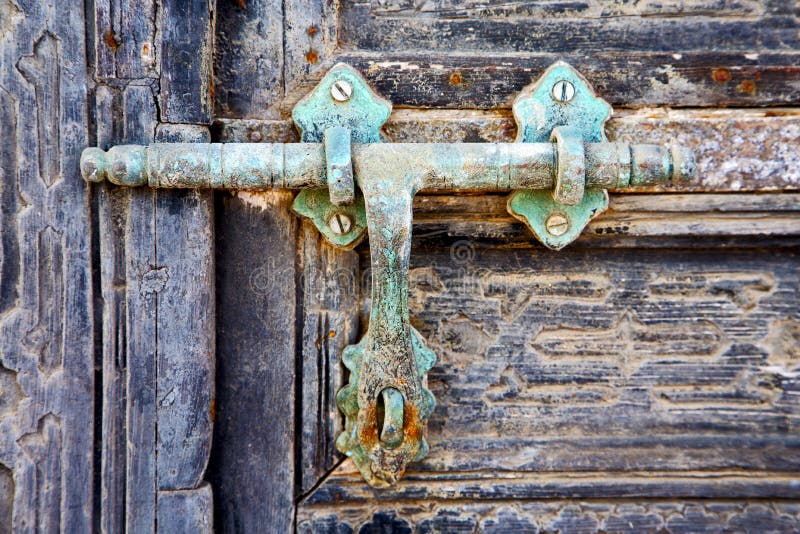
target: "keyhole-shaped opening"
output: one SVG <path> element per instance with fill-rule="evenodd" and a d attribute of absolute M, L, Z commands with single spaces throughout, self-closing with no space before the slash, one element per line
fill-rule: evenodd
<path fill-rule="evenodd" d="M 400 445 L 403 440 L 403 431 L 404 401 L 402 393 L 393 388 L 385 388 L 381 392 L 376 401 L 376 421 L 381 442 L 386 448 L 391 449 Z"/>

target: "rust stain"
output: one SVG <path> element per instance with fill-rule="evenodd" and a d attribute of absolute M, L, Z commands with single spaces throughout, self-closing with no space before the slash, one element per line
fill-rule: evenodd
<path fill-rule="evenodd" d="M 730 81 L 731 77 L 730 70 L 723 68 L 717 68 L 712 71 L 712 77 L 716 82 L 721 83 L 725 83 Z"/>
<path fill-rule="evenodd" d="M 318 62 L 319 58 L 318 54 L 315 49 L 310 49 L 305 55 L 306 60 L 308 63 L 315 64 Z"/>
<path fill-rule="evenodd" d="M 462 84 L 463 82 L 462 76 L 460 72 L 456 71 L 451 74 L 449 80 L 451 85 L 455 85 L 457 86 Z"/>
<path fill-rule="evenodd" d="M 334 330 L 330 330 L 328 334 L 329 339 L 330 338 L 334 338 L 336 335 L 336 331 Z"/>
<path fill-rule="evenodd" d="M 421 442 L 423 435 L 423 429 L 416 408 L 413 403 L 407 401 L 404 405 L 404 421 L 403 421 L 405 441 L 407 443 Z"/>
<path fill-rule="evenodd" d="M 743 92 L 751 95 L 755 94 L 756 90 L 756 85 L 754 81 L 749 79 L 741 82 L 739 89 Z"/>
<path fill-rule="evenodd" d="M 107 30 L 103 35 L 103 40 L 106 45 L 114 52 L 118 49 L 119 43 L 116 38 L 112 30 Z"/>
<path fill-rule="evenodd" d="M 246 9 L 246 4 L 245 0 L 235 0 L 236 4 L 242 9 Z"/>
<path fill-rule="evenodd" d="M 215 422 L 216 412 L 216 406 L 215 399 L 213 396 L 210 401 L 209 410 L 209 414 L 210 420 L 213 424 Z"/>
<path fill-rule="evenodd" d="M 315 25 L 310 25 L 307 30 L 307 34 L 312 37 L 318 33 L 319 31 L 318 27 Z"/>

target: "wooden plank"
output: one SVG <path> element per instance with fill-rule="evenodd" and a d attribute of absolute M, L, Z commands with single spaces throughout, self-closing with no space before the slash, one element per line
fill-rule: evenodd
<path fill-rule="evenodd" d="M 298 507 L 298 528 L 305 532 L 326 532 L 385 524 L 420 528 L 444 514 L 456 522 L 472 518 L 476 528 L 512 503 L 520 516 L 544 529 L 568 506 L 582 508 L 598 501 L 613 503 L 613 510 L 688 503 L 683 499 L 796 499 L 798 442 L 791 430 L 797 417 L 797 351 L 800 328 L 796 248 L 761 250 L 757 256 L 743 249 L 622 249 L 600 255 L 595 248 L 569 248 L 558 253 L 485 246 L 475 241 L 457 240 L 448 248 L 439 243 L 413 244 L 410 298 L 412 321 L 439 357 L 428 378 L 438 403 L 429 425 L 430 455 L 410 469 L 400 484 L 386 491 L 368 488 L 350 462 L 345 462 Z M 683 517 L 679 523 L 671 511 L 654 522 L 696 532 L 702 517 Z M 760 515 L 764 523 L 795 529 L 796 514 Z M 604 512 L 596 517 L 597 529 L 622 520 Z M 721 529 L 732 516 L 714 513 L 706 522 Z M 548 511 L 519 514 L 520 508 L 545 504 L 556 506 Z M 741 527 L 753 519 L 748 511 L 731 523 Z"/>
<path fill-rule="evenodd" d="M 327 64 L 336 57 L 338 43 L 337 38 L 338 6 L 324 0 L 295 0 L 284 4 L 284 75 L 286 92 L 289 93 L 321 65 Z M 257 109 L 253 109 L 257 116 L 262 116 Z"/>
<path fill-rule="evenodd" d="M 657 237 L 728 236 L 762 238 L 770 236 L 800 236 L 800 196 L 796 193 L 781 193 L 757 195 L 747 194 L 695 194 L 613 194 L 610 199 L 610 209 L 589 223 L 576 245 L 581 246 L 602 246 L 608 238 L 621 239 L 632 237 Z M 528 229 L 507 212 L 508 195 L 494 194 L 475 196 L 420 195 L 414 201 L 414 233 L 420 237 L 419 243 L 435 243 L 443 234 L 462 238 L 502 240 L 507 244 L 537 244 Z"/>
<path fill-rule="evenodd" d="M 214 65 L 214 90 L 215 116 L 271 117 L 268 109 L 284 95 L 284 49 L 283 45 L 284 25 L 284 2 L 280 0 L 253 0 L 238 2 L 221 2 L 217 5 Z"/>
<path fill-rule="evenodd" d="M 157 457 L 158 489 L 163 490 L 188 490 L 198 487 L 202 482 L 211 448 L 214 388 L 215 314 L 213 211 L 213 197 L 210 191 L 157 191 L 156 208 L 156 260 L 164 285 L 158 293 L 157 344 L 157 414 L 158 426 Z M 155 139 L 159 142 L 208 142 L 209 133 L 207 127 L 184 125 L 160 125 Z"/>
<path fill-rule="evenodd" d="M 609 139 L 627 142 L 668 144 L 678 143 L 692 148 L 696 155 L 698 168 L 696 177 L 686 184 L 672 184 L 630 191 L 695 191 L 699 192 L 782 191 L 800 189 L 800 153 L 795 149 L 800 143 L 800 111 L 791 108 L 779 110 L 679 110 L 651 109 L 634 112 L 622 111 L 608 122 Z M 507 113 L 432 110 L 428 111 L 395 110 L 383 130 L 387 138 L 394 142 L 514 142 L 516 128 L 512 117 Z M 245 142 L 254 138 L 269 142 L 297 142 L 298 136 L 290 121 L 218 120 L 215 127 L 217 140 L 221 142 Z"/>
<path fill-rule="evenodd" d="M 114 0 L 113 25 L 114 23 L 113 44 L 116 61 L 116 77 L 122 79 L 145 79 L 158 77 L 158 65 L 156 59 L 159 55 L 157 35 L 157 3 L 153 0 L 118 0 Z M 111 42 L 108 29 L 96 28 L 96 39 Z"/>
<path fill-rule="evenodd" d="M 131 189 L 125 224 L 126 302 L 126 419 L 125 426 L 127 431 L 125 491 L 126 501 L 126 531 L 155 532 L 156 506 L 156 386 L 157 294 L 163 287 L 163 272 L 158 267 L 156 256 L 155 192 L 147 189 Z M 131 143 L 153 143 L 157 119 L 152 90 L 147 86 L 129 86 L 124 92 L 124 110 L 125 141 Z"/>
<path fill-rule="evenodd" d="M 160 531 L 178 534 L 211 533 L 213 525 L 213 505 L 212 490 L 210 485 L 206 483 L 195 489 L 181 490 L 159 491 L 158 496 L 158 526 Z"/>
<path fill-rule="evenodd" d="M 98 203 L 98 227 L 102 229 L 98 234 L 100 258 L 100 288 L 103 301 L 102 314 L 102 383 L 101 412 L 102 416 L 101 471 L 100 490 L 102 497 L 100 516 L 101 529 L 108 533 L 123 533 L 125 523 L 125 492 L 127 445 L 126 420 L 126 328 L 127 322 L 126 301 L 125 218 L 130 199 L 129 190 L 115 187 L 110 184 L 104 184 L 97 187 Z M 115 110 L 120 106 L 120 93 L 102 85 L 96 89 L 97 145 L 103 147 L 111 147 L 120 137 L 114 133 L 114 125 L 119 123 Z"/>
<path fill-rule="evenodd" d="M 473 1 L 446 2 L 447 9 L 439 11 L 429 2 L 423 10 L 411 9 L 404 13 L 385 9 L 380 0 L 343 4 L 340 19 L 340 39 L 344 48 L 379 52 L 411 49 L 437 51 L 446 43 L 450 50 L 489 55 L 537 50 L 566 54 L 602 52 L 606 53 L 719 51 L 770 49 L 783 51 L 794 50 L 800 42 L 796 33 L 798 22 L 793 18 L 795 6 L 791 0 L 744 2 L 723 7 L 718 4 L 713 7 L 691 0 L 658 5 L 654 2 L 623 6 L 607 1 L 590 4 L 544 4 L 531 1 L 518 3 L 518 12 L 495 10 L 489 17 L 481 10 L 457 12 L 459 7 L 478 8 Z"/>
<path fill-rule="evenodd" d="M 483 501 L 490 505 L 500 501 L 551 499 L 777 499 L 799 499 L 800 491 L 797 487 L 798 473 L 762 472 L 745 475 L 736 471 L 692 472 L 683 473 L 653 471 L 649 472 L 617 473 L 607 471 L 542 473 L 526 472 L 461 472 L 415 473 L 389 492 L 377 491 L 362 482 L 352 463 L 346 461 L 330 475 L 322 486 L 303 501 L 302 508 L 324 508 L 341 503 L 356 507 L 379 503 L 383 507 L 399 500 L 425 501 L 438 504 L 463 501 Z"/>
<path fill-rule="evenodd" d="M 302 494 L 310 491 L 324 475 L 330 471 L 342 456 L 335 450 L 335 440 L 343 429 L 341 418 L 330 416 L 338 413 L 334 396 L 344 384 L 342 374 L 338 372 L 342 350 L 347 346 L 358 341 L 359 302 L 361 281 L 358 254 L 352 251 L 340 251 L 327 244 L 310 222 L 304 220 L 301 230 L 301 276 L 302 314 L 301 327 L 302 409 L 299 414 L 301 435 L 299 444 L 302 480 L 297 491 Z"/>
<path fill-rule="evenodd" d="M 3 202 L 0 219 L 2 254 L 0 280 L 0 461 L 2 523 L 13 531 L 90 531 L 93 525 L 94 351 L 93 339 L 91 255 L 91 226 L 89 216 L 89 187 L 79 178 L 78 159 L 89 138 L 84 126 L 88 121 L 84 20 L 80 17 L 53 17 L 57 7 L 53 1 L 28 4 L 1 2 L 0 7 L 0 119 L 3 123 L 4 140 L 0 155 L 0 192 Z M 57 8 L 80 14 L 83 2 L 64 2 Z"/>
<path fill-rule="evenodd" d="M 574 533 L 617 532 L 621 533 L 666 532 L 673 534 L 704 532 L 792 532 L 800 528 L 797 517 L 798 505 L 792 501 L 760 502 L 740 502 L 717 499 L 621 501 L 584 501 L 577 499 L 507 501 L 491 505 L 477 501 L 465 501 L 440 505 L 429 503 L 423 506 L 416 502 L 390 504 L 377 511 L 373 505 L 335 509 L 303 509 L 298 516 L 298 531 L 304 534 L 323 534 L 343 532 L 487 532 L 505 534 L 547 532 Z"/>
<path fill-rule="evenodd" d="M 292 195 L 283 191 L 253 195 L 221 196 L 217 209 L 217 306 L 219 320 L 217 334 L 217 382 L 224 385 L 217 390 L 214 444 L 226 444 L 212 450 L 209 478 L 217 496 L 214 514 L 217 528 L 225 532 L 256 531 L 288 532 L 294 521 L 296 381 L 299 364 L 295 359 L 297 346 L 296 265 L 297 220 L 290 210 Z"/>
<path fill-rule="evenodd" d="M 212 47 L 213 41 L 211 17 L 215 2 L 208 0 L 193 0 L 176 2 L 163 2 L 161 48 L 160 107 L 160 117 L 162 122 L 207 124 L 211 122 L 211 112 L 212 106 L 211 87 Z"/>

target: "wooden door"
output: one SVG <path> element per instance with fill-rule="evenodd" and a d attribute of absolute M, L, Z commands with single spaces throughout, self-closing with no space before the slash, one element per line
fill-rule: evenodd
<path fill-rule="evenodd" d="M 0 532 L 597 532 L 800 532 L 800 443 L 797 439 L 800 391 L 800 150 L 800 14 L 794 0 L 632 2 L 240 0 L 0 0 L 0 252 Z M 505 211 L 505 195 L 420 196 L 416 199 L 411 278 L 411 320 L 439 357 L 428 378 L 438 404 L 427 429 L 431 452 L 390 489 L 372 490 L 333 445 L 343 425 L 333 397 L 347 379 L 339 354 L 364 333 L 370 304 L 368 243 L 352 251 L 337 251 L 290 211 L 292 194 L 149 190 L 83 183 L 77 161 L 85 146 L 182 141 L 290 142 L 298 140 L 289 111 L 337 61 L 355 66 L 395 108 L 383 132 L 386 141 L 512 142 L 516 132 L 509 108 L 516 94 L 558 58 L 574 65 L 615 108 L 609 137 L 626 141 L 685 144 L 698 154 L 698 177 L 690 184 L 612 195 L 611 210 L 591 223 L 580 239 L 559 253 L 545 250 Z"/>

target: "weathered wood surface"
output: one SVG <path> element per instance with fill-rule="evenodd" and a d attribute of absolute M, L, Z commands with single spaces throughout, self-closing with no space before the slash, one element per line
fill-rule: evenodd
<path fill-rule="evenodd" d="M 665 144 L 676 143 L 690 147 L 695 151 L 698 168 L 696 178 L 687 183 L 651 187 L 648 191 L 780 191 L 800 189 L 800 113 L 797 109 L 767 110 L 683 110 L 650 109 L 633 112 L 620 112 L 608 122 L 609 139 L 628 142 Z M 512 117 L 506 113 L 395 110 L 383 130 L 386 140 L 394 142 L 514 142 L 516 127 Z M 272 142 L 298 142 L 297 134 L 290 121 L 218 120 L 215 125 L 215 139 L 221 142 L 244 142 L 255 139 Z M 643 192 L 639 187 L 631 191 Z"/>
<path fill-rule="evenodd" d="M 167 22 L 162 25 L 161 68 L 160 85 L 160 120 L 169 123 L 190 123 L 207 125 L 211 122 L 212 99 L 211 92 L 211 71 L 213 48 L 213 27 L 211 20 L 216 0 L 181 0 L 164 2 L 159 5 L 163 8 L 162 19 Z"/>
<path fill-rule="evenodd" d="M 462 239 L 447 247 L 415 238 L 411 277 L 411 319 L 439 356 L 428 382 L 438 401 L 429 425 L 430 455 L 412 467 L 397 487 L 378 491 L 365 486 L 349 461 L 342 464 L 298 509 L 298 525 L 314 532 L 341 532 L 340 521 L 356 529 L 370 521 L 375 508 L 404 518 L 394 528 L 448 520 L 492 532 L 500 512 L 509 505 L 519 520 L 546 529 L 577 508 L 587 517 L 590 532 L 624 520 L 626 507 L 650 518 L 648 526 L 630 527 L 628 531 L 695 531 L 701 518 L 681 518 L 682 510 L 695 506 L 670 499 L 798 499 L 800 448 L 796 435 L 800 330 L 798 260 L 797 249 L 717 249 L 711 236 L 695 249 L 616 249 L 598 254 L 597 248 L 572 248 L 556 253 L 537 248 L 513 249 Z M 755 531 L 754 514 L 791 532 L 798 527 L 798 506 L 789 503 L 788 513 L 774 504 L 755 510 L 744 503 L 724 506 L 702 503 L 709 528 Z M 587 499 L 628 499 L 596 508 Z M 664 503 L 633 504 L 644 499 L 662 499 Z"/>
<path fill-rule="evenodd" d="M 285 192 L 272 192 L 258 195 L 241 193 L 238 200 L 226 194 L 218 198 L 216 244 L 218 329 L 217 334 L 217 389 L 214 443 L 208 475 L 215 492 L 215 527 L 222 532 L 289 532 L 294 521 L 294 489 L 297 473 L 295 465 L 295 436 L 298 430 L 295 394 L 299 365 L 297 361 L 297 308 L 296 253 L 298 222 L 290 210 L 292 195 Z"/>
<path fill-rule="evenodd" d="M 302 274 L 300 291 L 302 314 L 299 326 L 302 330 L 299 359 L 301 367 L 300 430 L 299 442 L 301 479 L 297 494 L 303 494 L 311 490 L 334 466 L 342 456 L 335 449 L 335 439 L 343 429 L 341 417 L 331 415 L 338 414 L 335 398 L 337 392 L 345 385 L 343 373 L 340 372 L 342 350 L 359 340 L 359 321 L 360 291 L 363 281 L 357 253 L 350 251 L 340 251 L 327 244 L 310 221 L 303 221 L 299 249 L 301 261 L 299 268 Z"/>
<path fill-rule="evenodd" d="M 192 490 L 176 490 L 160 491 L 158 497 L 158 516 L 159 520 L 158 531 L 177 534 L 193 534 L 201 532 L 211 532 L 213 525 L 213 493 L 211 487 L 207 482 Z"/>
<path fill-rule="evenodd" d="M 84 33 L 83 2 L 0 2 L 0 123 L 4 129 L 0 155 L 0 313 L 0 532 L 89 532 L 93 527 L 94 508 L 93 481 L 93 443 L 95 428 L 94 390 L 95 374 L 92 307 L 91 238 L 88 189 L 77 169 L 81 150 L 88 143 L 86 90 L 87 80 Z"/>
<path fill-rule="evenodd" d="M 389 510 L 376 512 L 368 508 L 350 508 L 332 514 L 321 510 L 316 516 L 299 518 L 297 531 L 304 534 L 339 534 L 353 532 L 365 533 L 388 532 L 401 534 L 446 532 L 461 533 L 483 532 L 494 534 L 536 534 L 540 533 L 585 534 L 604 532 L 619 534 L 694 534 L 700 532 L 751 533 L 783 533 L 796 532 L 800 527 L 797 505 L 789 502 L 763 503 L 758 502 L 740 503 L 702 499 L 681 501 L 648 501 L 641 504 L 571 500 L 511 502 L 492 504 L 469 502 L 441 506 L 434 504 L 422 508 L 416 503 L 397 503 Z"/>
<path fill-rule="evenodd" d="M 334 3 L 308 0 L 281 3 L 273 0 L 220 1 L 217 37 L 222 52 L 215 59 L 217 116 L 241 118 L 286 118 L 295 102 L 311 89 L 334 63 L 344 61 L 361 70 L 378 91 L 391 97 L 396 107 L 508 109 L 516 94 L 553 62 L 563 58 L 581 71 L 604 97 L 615 106 L 740 106 L 791 105 L 797 102 L 800 76 L 799 25 L 794 0 L 751 0 L 740 2 L 689 1 L 620 3 L 601 0 L 586 2 L 367 1 Z"/>
<path fill-rule="evenodd" d="M 99 527 L 105 532 L 154 532 L 158 524 L 159 531 L 210 531 L 212 527 L 212 492 L 203 480 L 211 446 L 213 413 L 215 322 L 213 227 L 213 196 L 207 192 L 131 190 L 105 185 L 98 187 L 98 226 L 100 238 L 100 285 L 103 298 L 102 329 L 103 364 L 101 461 Z M 95 60 L 99 84 L 95 90 L 97 141 L 104 149 L 113 144 L 209 140 L 210 54 L 195 54 L 210 48 L 210 7 L 207 2 L 181 3 L 140 2 L 121 5 L 98 2 L 95 13 Z M 197 124 L 173 124 L 169 122 L 193 122 Z"/>

